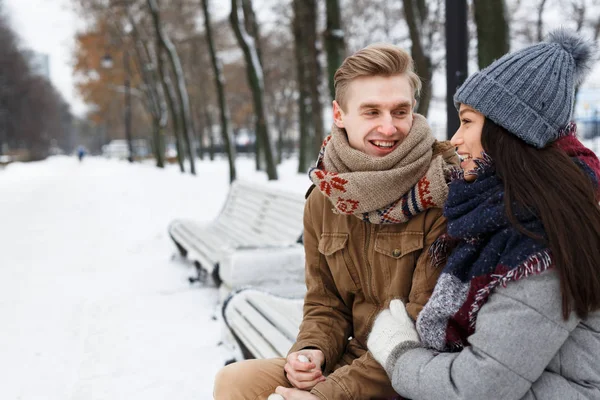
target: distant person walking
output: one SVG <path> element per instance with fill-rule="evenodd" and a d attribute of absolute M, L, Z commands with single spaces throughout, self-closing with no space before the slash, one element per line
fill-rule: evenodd
<path fill-rule="evenodd" d="M 77 151 L 77 155 L 80 162 L 82 161 L 86 153 L 85 148 L 83 146 L 79 146 Z"/>

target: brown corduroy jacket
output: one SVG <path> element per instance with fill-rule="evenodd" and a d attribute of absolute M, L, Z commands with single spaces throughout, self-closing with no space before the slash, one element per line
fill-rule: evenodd
<path fill-rule="evenodd" d="M 316 385 L 311 392 L 321 399 L 333 400 L 352 399 L 391 399 L 396 395 L 384 370 L 367 350 L 366 342 L 375 317 L 393 298 L 399 298 L 406 302 L 408 312 L 414 320 L 431 295 L 441 269 L 431 266 L 428 250 L 431 245 L 446 229 L 446 221 L 440 208 L 433 208 L 417 215 L 404 224 L 372 224 L 350 215 L 333 214 L 331 202 L 317 190 L 313 190 L 307 198 L 304 215 L 304 242 L 306 257 L 306 277 L 307 291 L 304 304 L 304 315 L 297 340 L 290 352 L 308 348 L 320 349 L 325 355 L 324 373 L 328 374 L 326 380 Z"/>

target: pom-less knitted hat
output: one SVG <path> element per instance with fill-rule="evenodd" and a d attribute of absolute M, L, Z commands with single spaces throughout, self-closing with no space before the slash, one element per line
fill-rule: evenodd
<path fill-rule="evenodd" d="M 456 108 L 465 103 L 528 143 L 539 149 L 559 138 L 559 131 L 567 126 L 572 117 L 575 86 L 581 83 L 591 68 L 594 49 L 591 43 L 587 42 L 575 32 L 563 28 L 551 32 L 545 41 L 505 55 L 484 69 L 470 76 L 457 91 L 454 98 Z"/>

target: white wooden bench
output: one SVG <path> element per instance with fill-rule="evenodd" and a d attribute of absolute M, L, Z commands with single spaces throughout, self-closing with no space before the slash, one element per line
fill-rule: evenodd
<path fill-rule="evenodd" d="M 258 184 L 240 181 L 235 181 L 231 186 L 225 205 L 216 219 L 209 223 L 201 224 L 189 219 L 176 220 L 171 223 L 168 230 L 170 236 L 183 256 L 191 260 L 197 268 L 198 277 L 190 278 L 190 282 L 205 281 L 207 276 L 211 275 L 218 287 L 222 281 L 219 275 L 219 265 L 228 256 L 240 250 L 282 248 L 295 245 L 302 240 L 304 197 L 302 193 L 286 192 L 267 184 Z"/>
<path fill-rule="evenodd" d="M 249 288 L 233 293 L 223 305 L 223 319 L 228 329 L 224 334 L 232 336 L 224 339 L 233 354 L 233 359 L 285 357 L 296 339 L 303 314 L 303 298 L 291 298 L 277 295 L 260 290 Z"/>

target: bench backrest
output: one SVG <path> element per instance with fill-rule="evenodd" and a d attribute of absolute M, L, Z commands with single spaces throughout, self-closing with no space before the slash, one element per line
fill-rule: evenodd
<path fill-rule="evenodd" d="M 246 182 L 237 180 L 232 185 L 227 200 L 218 218 L 220 224 L 229 225 L 241 234 L 250 235 L 254 238 L 270 244 L 287 244 L 295 242 L 301 235 L 303 228 L 303 220 L 304 198 L 302 194 L 298 193 L 287 192 L 271 186 Z"/>

